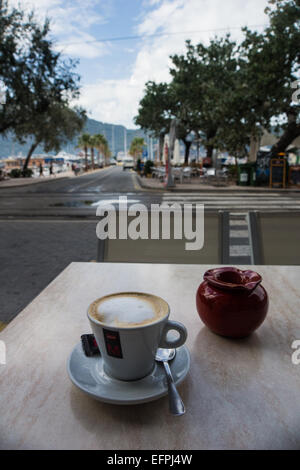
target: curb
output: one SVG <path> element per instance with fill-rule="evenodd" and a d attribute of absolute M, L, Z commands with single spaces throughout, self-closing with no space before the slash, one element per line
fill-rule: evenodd
<path fill-rule="evenodd" d="M 34 185 L 37 184 L 41 184 L 50 183 L 54 181 L 59 181 L 64 180 L 70 178 L 70 176 L 67 176 L 63 177 L 55 179 L 56 178 L 52 179 L 39 181 L 33 181 L 29 183 L 15 185 L 5 186 L 1 186 L 1 182 L 0 185 L 0 189 L 5 190 L 12 188 L 16 188 Z"/>
<path fill-rule="evenodd" d="M 71 175 L 67 176 L 63 176 L 63 177 L 47 179 L 39 181 L 35 181 L 34 179 L 29 183 L 13 185 L 9 186 L 1 186 L 1 181 L 0 184 L 0 189 L 6 189 L 22 187 L 29 186 L 36 184 L 43 184 L 58 181 L 64 180 L 70 178 L 75 178 L 75 175 Z M 108 167 L 104 168 L 98 169 L 76 176 L 76 178 L 77 178 L 98 172 L 100 172 Z"/>
<path fill-rule="evenodd" d="M 134 171 L 132 171 L 133 181 L 134 187 L 136 191 L 143 191 L 145 188 L 147 191 L 147 187 L 146 189 L 141 182 L 141 179 L 138 174 Z"/>
<path fill-rule="evenodd" d="M 150 192 L 175 193 L 185 193 L 190 192 L 188 193 L 215 192 L 225 192 L 223 193 L 231 192 L 235 192 L 238 194 L 244 192 L 248 192 L 249 194 L 254 193 L 265 193 L 265 194 L 282 192 L 283 194 L 291 192 L 293 193 L 300 192 L 300 189 L 296 188 L 277 188 L 259 187 L 253 187 L 256 189 L 247 189 L 246 185 L 243 189 L 235 188 L 230 188 L 222 186 L 213 188 L 205 188 L 201 187 L 197 189 L 188 189 L 178 188 L 166 190 L 164 187 L 158 188 L 153 188 L 146 185 L 143 180 L 140 176 L 136 174 L 139 183 L 142 188 Z"/>

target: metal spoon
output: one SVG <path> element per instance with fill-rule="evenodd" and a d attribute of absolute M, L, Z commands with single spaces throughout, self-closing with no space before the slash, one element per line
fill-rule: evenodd
<path fill-rule="evenodd" d="M 176 353 L 176 349 L 167 349 L 159 348 L 156 353 L 155 359 L 159 362 L 163 362 L 163 363 L 167 378 L 169 399 L 169 409 L 171 414 L 178 416 L 185 414 L 185 409 L 184 405 L 176 388 L 170 369 L 168 362 L 174 358 Z"/>

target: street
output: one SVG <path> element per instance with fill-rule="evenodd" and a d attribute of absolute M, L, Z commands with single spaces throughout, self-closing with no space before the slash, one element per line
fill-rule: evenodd
<path fill-rule="evenodd" d="M 147 206 L 153 203 L 204 203 L 206 211 L 216 211 L 220 210 L 239 211 L 259 210 L 268 211 L 300 211 L 300 192 L 291 190 L 284 191 L 276 190 L 261 192 L 261 188 L 247 192 L 247 188 L 231 191 L 221 188 L 205 191 L 205 187 L 201 186 L 201 190 L 190 192 L 179 192 L 147 191 L 142 188 L 135 173 L 127 170 L 123 171 L 120 165 L 78 177 L 65 178 L 24 186 L 9 188 L 0 188 L 0 217 L 42 217 L 46 216 L 57 217 L 95 217 L 96 203 L 105 200 L 115 200 L 120 195 L 127 195 L 128 201 L 141 202 Z M 176 189 L 180 188 L 180 184 Z"/>
<path fill-rule="evenodd" d="M 231 264 L 251 264 L 251 238 L 247 218 L 248 211 L 259 211 L 269 214 L 280 214 L 290 215 L 294 221 L 300 209 L 300 191 L 278 191 L 266 192 L 241 190 L 233 191 L 222 189 L 194 192 L 179 192 L 147 191 L 142 188 L 135 173 L 131 171 L 124 171 L 118 166 L 78 177 L 66 178 L 12 188 L 0 188 L 0 224 L 1 230 L 0 251 L 1 261 L 0 284 L 0 296 L 6 300 L 1 303 L 0 320 L 0 328 L 15 316 L 72 261 L 95 261 L 97 256 L 96 219 L 97 204 L 102 201 L 117 202 L 120 195 L 127 195 L 128 203 L 140 202 L 149 207 L 151 203 L 204 203 L 206 216 L 205 220 L 207 247 L 206 256 L 199 262 L 218 263 L 218 211 L 222 210 L 229 212 L 228 239 L 228 255 L 227 262 Z M 280 215 L 275 230 L 280 244 L 288 235 L 286 218 Z M 156 263 L 161 259 L 158 252 L 153 258 Z M 151 262 L 152 250 L 145 254 Z M 125 257 L 130 258 L 130 252 L 125 251 Z M 292 227 L 289 235 L 294 236 Z M 186 262 L 194 262 L 190 257 Z M 123 247 L 120 254 L 124 256 Z M 138 251 L 132 255 L 138 256 Z M 274 248 L 273 252 L 279 251 Z"/>

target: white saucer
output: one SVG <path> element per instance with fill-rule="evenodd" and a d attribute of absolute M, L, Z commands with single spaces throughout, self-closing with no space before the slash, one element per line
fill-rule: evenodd
<path fill-rule="evenodd" d="M 69 358 L 67 366 L 68 373 L 71 380 L 74 384 L 84 392 L 96 399 L 106 403 L 124 405 L 137 404 L 152 401 L 168 394 L 166 378 L 163 365 L 156 363 L 154 369 L 151 374 L 137 381 L 123 381 L 115 379 L 107 375 L 103 369 L 103 361 L 101 356 L 88 357 L 84 354 L 81 343 L 78 343 L 73 350 Z M 183 381 L 187 374 L 190 366 L 190 355 L 186 346 L 177 347 L 176 357 L 169 363 L 174 380 L 177 385 Z"/>

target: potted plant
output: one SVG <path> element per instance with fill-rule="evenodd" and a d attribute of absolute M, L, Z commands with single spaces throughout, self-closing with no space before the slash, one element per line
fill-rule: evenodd
<path fill-rule="evenodd" d="M 149 160 L 148 159 L 145 163 L 144 168 L 144 174 L 145 176 L 150 178 L 152 175 L 152 170 L 154 165 L 153 161 Z"/>

